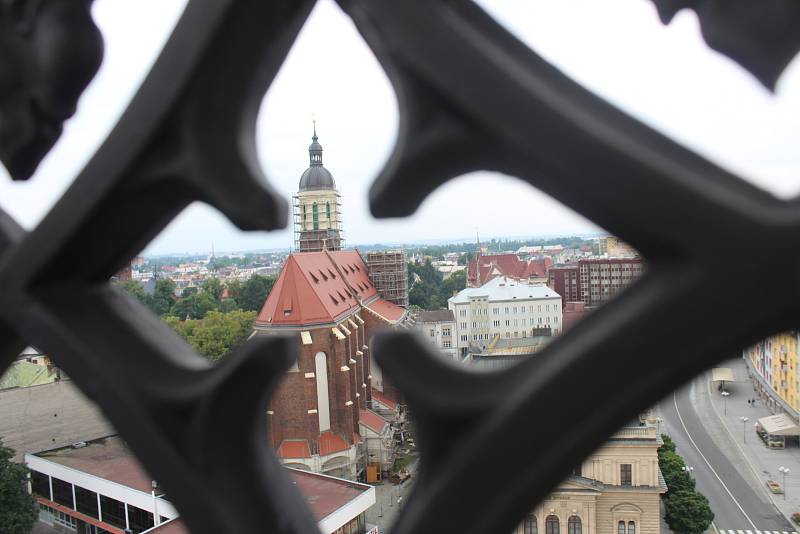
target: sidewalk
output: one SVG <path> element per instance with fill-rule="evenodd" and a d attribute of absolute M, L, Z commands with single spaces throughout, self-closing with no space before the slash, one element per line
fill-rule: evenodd
<path fill-rule="evenodd" d="M 416 471 L 419 461 L 418 457 L 414 462 L 409 465 L 408 469 L 411 474 L 411 478 L 399 485 L 392 484 L 388 480 L 381 484 L 375 485 L 376 493 L 376 504 L 371 507 L 366 513 L 366 519 L 367 523 L 374 524 L 378 526 L 380 534 L 385 534 L 390 532 L 397 516 L 411 492 L 416 476 Z"/>
<path fill-rule="evenodd" d="M 732 441 L 743 455 L 748 465 L 740 467 L 751 472 L 743 473 L 746 479 L 756 479 L 760 485 L 760 491 L 769 498 L 792 525 L 791 514 L 800 511 L 800 452 L 795 445 L 784 449 L 770 449 L 765 446 L 755 431 L 755 424 L 759 418 L 772 415 L 755 392 L 748 376 L 745 361 L 738 359 L 724 364 L 733 370 L 735 382 L 726 384 L 726 389 L 730 394 L 725 400 L 716 387 L 708 382 L 712 407 L 723 424 Z M 774 495 L 766 489 L 766 480 L 774 480 L 783 486 L 783 475 L 778 471 L 779 466 L 787 467 L 790 471 L 786 478 L 785 495 Z M 747 399 L 757 398 L 754 408 L 747 404 Z M 748 421 L 742 421 L 740 417 L 746 417 Z"/>

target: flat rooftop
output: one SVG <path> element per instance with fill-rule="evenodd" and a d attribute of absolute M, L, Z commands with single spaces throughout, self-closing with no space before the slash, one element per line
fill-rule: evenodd
<path fill-rule="evenodd" d="M 35 454 L 40 458 L 144 492 L 150 492 L 152 479 L 118 435 L 89 442 L 82 448 L 65 447 Z M 289 476 L 304 497 L 316 521 L 320 521 L 369 490 L 370 486 L 324 475 L 287 468 Z M 154 531 L 160 534 L 182 534 L 188 532 L 181 522 L 174 521 Z"/>
<path fill-rule="evenodd" d="M 328 476 L 287 468 L 291 479 L 295 482 L 310 508 L 315 520 L 320 521 L 370 489 L 370 486 Z"/>
<path fill-rule="evenodd" d="M 117 436 L 113 436 L 89 442 L 85 447 L 77 448 L 70 446 L 35 454 L 41 458 L 141 491 L 149 493 L 152 489 L 152 478 L 128 449 L 121 437 Z"/>

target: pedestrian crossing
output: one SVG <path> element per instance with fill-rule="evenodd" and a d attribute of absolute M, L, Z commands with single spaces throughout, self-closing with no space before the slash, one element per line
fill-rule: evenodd
<path fill-rule="evenodd" d="M 716 529 L 721 534 L 798 534 L 798 531 L 782 531 L 764 530 L 760 530 L 728 529 Z"/>

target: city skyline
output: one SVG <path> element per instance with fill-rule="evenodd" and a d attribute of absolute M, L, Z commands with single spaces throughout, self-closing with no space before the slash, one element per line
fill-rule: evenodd
<path fill-rule="evenodd" d="M 397 102 L 387 77 L 351 23 L 330 0 L 317 4 L 264 100 L 257 126 L 258 149 L 266 177 L 288 203 L 308 162 L 306 148 L 310 142 L 312 112 L 316 117 L 327 168 L 332 172 L 342 195 L 345 237 L 348 244 L 421 240 L 453 240 L 472 235 L 566 235 L 602 232 L 597 226 L 525 183 L 496 173 L 478 172 L 452 180 L 434 192 L 408 220 L 376 220 L 368 213 L 368 188 L 392 150 L 398 123 Z M 629 0 L 618 6 L 597 6 L 585 1 L 556 7 L 539 3 L 523 6 L 510 2 L 479 2 L 496 19 L 568 75 L 632 115 L 781 197 L 797 194 L 800 165 L 795 144 L 800 143 L 800 101 L 796 90 L 800 77 L 797 59 L 785 72 L 773 97 L 740 67 L 703 45 L 694 15 L 684 11 L 667 27 L 662 26 L 651 3 Z M 0 181 L 0 205 L 26 228 L 32 228 L 56 201 L 111 128 L 138 85 L 183 8 L 184 2 L 145 2 L 120 7 L 109 0 L 97 0 L 92 9 L 106 41 L 106 57 L 98 75 L 81 100 L 77 115 L 66 124 L 64 135 L 29 183 L 12 183 L 5 175 Z M 273 232 L 242 233 L 211 208 L 197 203 L 187 208 L 144 252 L 157 254 L 207 250 L 213 241 L 219 251 L 288 248 L 292 240 L 292 228 Z M 681 80 L 698 79 L 701 72 L 704 84 L 685 84 Z M 593 41 L 591 49 L 580 44 Z"/>

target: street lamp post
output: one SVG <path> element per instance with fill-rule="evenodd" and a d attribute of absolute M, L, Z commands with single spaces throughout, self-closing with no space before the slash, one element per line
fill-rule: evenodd
<path fill-rule="evenodd" d="M 786 484 L 786 477 L 787 475 L 790 471 L 790 469 L 780 465 L 778 469 L 780 473 L 781 471 L 783 486 L 784 500 L 786 500 L 787 489 Z"/>
<path fill-rule="evenodd" d="M 691 477 L 692 472 L 694 469 L 694 467 L 688 466 L 685 466 L 681 467 L 681 470 Z"/>
<path fill-rule="evenodd" d="M 724 404 L 724 414 L 727 415 L 727 397 L 731 394 L 727 391 L 722 391 L 721 395 L 723 396 Z"/>
<path fill-rule="evenodd" d="M 746 443 L 746 424 L 749 420 L 749 418 L 745 416 L 741 416 L 740 419 L 742 421 L 743 425 L 743 442 Z"/>

